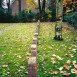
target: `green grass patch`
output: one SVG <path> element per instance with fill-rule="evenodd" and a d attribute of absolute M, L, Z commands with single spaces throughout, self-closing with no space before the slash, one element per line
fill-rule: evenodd
<path fill-rule="evenodd" d="M 36 29 L 36 23 L 19 23 L 18 26 L 14 27 L 8 31 L 4 33 L 1 35 L 0 36 L 0 77 L 27 77 L 27 67 L 28 61 L 27 63 L 29 56 L 30 58 L 31 52 L 31 45 L 33 41 L 34 34 Z M 8 67 L 5 67 L 4 69 L 3 65 L 8 65 Z"/>
<path fill-rule="evenodd" d="M 0 30 L 6 27 L 13 25 L 13 23 L 0 23 Z"/>
<path fill-rule="evenodd" d="M 67 30 L 63 28 L 63 41 L 59 41 L 53 40 L 55 33 L 54 35 L 55 31 L 54 33 L 55 29 L 55 23 L 41 23 L 40 27 L 39 40 L 38 53 L 38 57 L 39 69 L 37 75 L 38 73 L 38 77 L 65 77 L 62 72 L 62 71 L 64 72 L 65 70 L 68 74 L 69 73 L 70 76 L 68 77 L 76 77 L 77 75 L 71 72 L 71 69 L 77 69 L 77 67 L 74 67 L 73 62 L 74 61 L 76 61 L 76 64 L 74 65 L 77 65 L 77 35 L 73 33 L 72 32 Z M 69 68 L 70 66 L 70 69 L 68 70 L 64 68 L 62 68 L 64 69 L 60 71 L 58 68 L 65 66 L 63 65 L 68 65 Z M 56 75 L 52 75 L 50 74 L 54 71 L 58 71 L 58 74 Z M 67 63 L 68 59 L 69 60 L 72 62 L 69 64 Z"/>

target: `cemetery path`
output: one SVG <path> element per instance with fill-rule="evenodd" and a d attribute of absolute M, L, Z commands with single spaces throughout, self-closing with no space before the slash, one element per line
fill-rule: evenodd
<path fill-rule="evenodd" d="M 18 26 L 18 24 L 13 24 L 13 25 L 6 27 L 0 30 L 0 34 L 2 34 L 7 31 L 11 29 L 16 26 Z"/>

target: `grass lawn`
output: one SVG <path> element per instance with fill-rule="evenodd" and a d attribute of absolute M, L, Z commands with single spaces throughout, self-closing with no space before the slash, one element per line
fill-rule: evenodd
<path fill-rule="evenodd" d="M 6 27 L 13 25 L 13 23 L 0 23 L 0 30 Z"/>
<path fill-rule="evenodd" d="M 4 33 L 1 35 L 0 36 L 0 77 L 27 77 L 27 64 L 28 64 L 27 62 L 31 52 L 31 45 L 33 41 L 34 34 L 36 30 L 36 23 L 20 23 L 19 26 L 14 27 L 8 31 Z M 10 25 L 9 23 L 8 25 Z"/>
<path fill-rule="evenodd" d="M 63 76 L 66 74 L 68 75 L 69 73 L 70 75 L 69 77 L 77 77 L 77 35 L 68 30 L 63 28 L 63 39 L 65 40 L 61 41 L 57 41 L 53 40 L 54 35 L 55 23 L 41 23 L 39 36 L 39 40 L 38 53 L 38 62 L 39 64 L 38 77 L 66 77 L 68 76 Z M 74 73 L 75 69 L 76 70 L 75 74 L 76 73 L 75 75 Z"/>
<path fill-rule="evenodd" d="M 61 41 L 57 41 L 53 40 L 55 27 L 55 23 L 50 23 L 50 22 L 48 23 L 44 22 L 46 23 L 41 23 L 40 27 L 38 45 L 38 55 L 37 55 L 39 66 L 39 70 L 37 72 L 37 77 L 66 77 L 62 74 L 67 74 L 67 76 L 69 72 L 70 76 L 68 77 L 75 77 L 77 76 L 77 72 L 74 71 L 77 70 L 77 35 L 70 31 L 64 28 L 63 29 L 63 39 L 65 40 Z M 27 70 L 28 60 L 31 54 L 31 45 L 33 41 L 34 34 L 36 30 L 36 25 L 38 24 L 34 23 L 19 23 L 18 26 L 14 27 L 8 31 L 4 33 L 1 35 L 0 36 L 0 77 L 27 77 Z M 75 72 L 76 74 L 73 73 Z M 54 75 L 55 74 L 57 75 Z"/>

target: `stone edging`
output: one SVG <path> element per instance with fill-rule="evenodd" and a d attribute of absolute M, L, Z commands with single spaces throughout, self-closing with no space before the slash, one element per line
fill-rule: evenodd
<path fill-rule="evenodd" d="M 29 58 L 28 65 L 28 77 L 37 77 L 37 57 L 38 45 L 38 37 L 39 33 L 40 21 L 38 20 L 36 31 L 35 36 L 34 34 L 33 42 L 31 46 L 31 57 Z"/>

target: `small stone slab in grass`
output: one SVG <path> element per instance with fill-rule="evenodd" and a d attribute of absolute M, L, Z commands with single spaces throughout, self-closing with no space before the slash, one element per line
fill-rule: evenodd
<path fill-rule="evenodd" d="M 37 50 L 33 50 L 32 49 L 31 54 L 32 57 L 36 57 L 37 55 Z"/>

